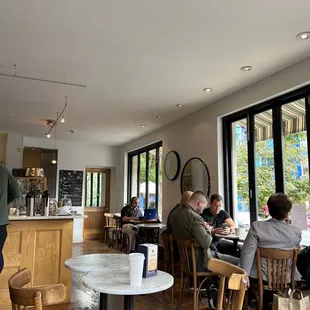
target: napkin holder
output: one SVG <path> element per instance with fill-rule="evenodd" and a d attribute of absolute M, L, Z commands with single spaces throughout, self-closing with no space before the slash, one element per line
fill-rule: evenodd
<path fill-rule="evenodd" d="M 154 244 L 150 244 L 146 243 L 147 244 L 143 244 L 139 245 L 138 250 L 139 253 L 143 253 L 145 257 L 143 269 L 143 277 L 146 278 L 150 277 L 155 276 L 157 275 L 158 257 L 158 246 Z"/>

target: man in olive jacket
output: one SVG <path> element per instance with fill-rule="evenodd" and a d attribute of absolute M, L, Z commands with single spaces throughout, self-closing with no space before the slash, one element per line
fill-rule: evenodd
<path fill-rule="evenodd" d="M 201 191 L 195 191 L 192 195 L 187 204 L 183 204 L 183 206 L 171 214 L 170 220 L 172 233 L 176 238 L 183 239 L 195 239 L 200 246 L 200 248 L 196 248 L 197 271 L 205 271 L 208 260 L 213 257 L 226 261 L 235 265 L 238 265 L 239 259 L 235 257 L 214 252 L 210 248 L 212 240 L 212 236 L 206 228 L 203 220 L 200 215 L 207 206 L 208 204 L 208 200 L 205 194 Z"/>

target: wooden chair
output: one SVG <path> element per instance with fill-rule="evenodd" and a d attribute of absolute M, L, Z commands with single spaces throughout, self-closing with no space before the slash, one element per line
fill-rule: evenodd
<path fill-rule="evenodd" d="M 258 278 L 257 286 L 258 288 L 258 310 L 263 310 L 263 294 L 264 290 L 269 291 L 280 292 L 284 292 L 285 288 L 290 284 L 291 289 L 293 290 L 295 286 L 295 274 L 297 257 L 297 253 L 296 249 L 292 250 L 285 250 L 266 248 L 257 248 L 256 253 L 256 259 Z M 267 273 L 268 279 L 267 284 L 263 284 L 262 269 L 262 259 L 267 260 Z M 289 273 L 291 271 L 290 279 L 288 279 Z"/>
<path fill-rule="evenodd" d="M 162 233 L 161 236 L 163 241 L 164 251 L 164 261 L 165 271 L 168 272 L 175 278 L 175 262 L 174 253 L 173 242 L 173 238 L 172 234 L 168 233 Z M 171 289 L 171 302 L 173 305 L 174 301 L 175 283 L 175 281 L 174 280 L 174 283 Z"/>
<path fill-rule="evenodd" d="M 241 310 L 242 308 L 245 295 L 246 288 L 247 276 L 246 272 L 242 269 L 229 263 L 219 260 L 220 259 L 210 258 L 207 265 L 208 270 L 209 270 L 220 276 L 218 291 L 217 305 L 216 309 L 220 310 L 224 309 L 225 310 Z M 225 293 L 227 285 L 228 290 L 226 294 Z"/>
<path fill-rule="evenodd" d="M 43 310 L 42 306 L 46 306 L 54 304 L 58 304 L 64 302 L 66 297 L 66 288 L 61 284 L 52 285 L 48 285 L 40 287 L 26 288 L 22 287 L 31 281 L 31 274 L 29 269 L 25 268 L 12 275 L 8 282 L 10 297 L 12 305 L 12 310 Z"/>
<path fill-rule="evenodd" d="M 181 283 L 179 299 L 177 305 L 177 309 L 180 309 L 182 303 L 184 291 L 186 284 L 187 280 L 191 277 L 193 277 L 193 310 L 199 310 L 199 304 L 198 306 L 200 290 L 204 281 L 208 278 L 216 275 L 215 273 L 207 271 L 203 272 L 197 272 L 195 248 L 201 247 L 194 239 L 184 240 L 176 239 L 177 241 L 180 258 L 181 268 Z M 198 286 L 198 279 L 200 284 Z M 203 278 L 201 282 L 200 283 L 201 278 Z"/>
<path fill-rule="evenodd" d="M 114 214 L 112 213 L 104 213 L 105 218 L 104 233 L 104 243 L 107 243 L 109 238 L 109 233 L 110 229 L 115 229 L 116 227 L 115 219 L 114 218 Z"/>

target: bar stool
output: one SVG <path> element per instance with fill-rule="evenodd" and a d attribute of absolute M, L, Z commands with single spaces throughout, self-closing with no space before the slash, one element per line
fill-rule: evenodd
<path fill-rule="evenodd" d="M 121 222 L 121 216 L 119 215 L 114 215 L 114 217 L 113 217 L 116 223 L 115 227 L 116 228 L 112 230 L 112 242 L 111 246 L 117 250 L 119 245 L 120 244 L 121 244 L 122 237 Z"/>
<path fill-rule="evenodd" d="M 112 213 L 104 213 L 105 218 L 104 235 L 104 243 L 108 243 L 107 242 L 109 238 L 109 233 L 110 229 L 115 229 L 116 227 L 114 216 L 114 214 Z"/>

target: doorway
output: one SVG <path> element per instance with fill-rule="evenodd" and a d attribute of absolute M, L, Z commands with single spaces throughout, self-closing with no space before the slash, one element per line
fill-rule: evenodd
<path fill-rule="evenodd" d="M 105 222 L 104 213 L 110 213 L 110 197 L 111 175 L 111 170 L 104 168 L 86 168 L 85 179 L 85 205 L 84 214 L 88 216 L 84 221 L 84 228 L 83 239 L 99 239 L 103 238 L 104 234 L 104 224 Z"/>

